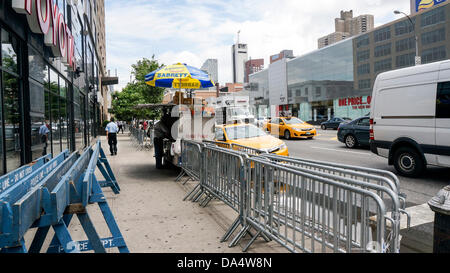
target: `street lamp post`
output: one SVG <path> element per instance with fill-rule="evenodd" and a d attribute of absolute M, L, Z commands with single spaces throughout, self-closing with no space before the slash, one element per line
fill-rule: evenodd
<path fill-rule="evenodd" d="M 396 10 L 395 9 L 394 14 L 402 14 L 406 16 L 411 24 L 413 28 L 415 35 L 415 46 L 416 52 L 415 63 L 416 65 L 420 65 L 421 63 L 421 57 L 419 56 L 418 47 L 418 37 L 416 32 L 415 25 L 411 18 L 406 14 L 403 12 Z"/>

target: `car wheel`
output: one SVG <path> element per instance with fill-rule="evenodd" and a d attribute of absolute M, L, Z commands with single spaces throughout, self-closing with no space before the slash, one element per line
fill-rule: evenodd
<path fill-rule="evenodd" d="M 322 125 L 321 128 L 323 130 L 327 130 L 327 127 L 324 125 Z"/>
<path fill-rule="evenodd" d="M 288 131 L 287 129 L 284 133 L 284 137 L 286 140 L 290 140 L 291 136 L 289 129 Z"/>
<path fill-rule="evenodd" d="M 411 177 L 417 177 L 423 172 L 426 167 L 424 162 L 420 155 L 413 149 L 408 147 L 402 147 L 395 152 L 394 157 L 394 166 L 397 171 L 404 176 Z"/>
<path fill-rule="evenodd" d="M 348 148 L 352 148 L 351 149 L 356 147 L 357 146 L 357 142 L 356 138 L 352 135 L 347 135 L 345 138 L 345 143 Z"/>

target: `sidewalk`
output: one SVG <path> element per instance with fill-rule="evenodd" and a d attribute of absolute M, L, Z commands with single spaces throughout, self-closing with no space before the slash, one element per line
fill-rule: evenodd
<path fill-rule="evenodd" d="M 189 182 L 184 186 L 179 182 L 173 182 L 178 174 L 178 170 L 156 170 L 152 151 L 137 151 L 132 147 L 128 134 L 118 135 L 118 156 L 109 156 L 109 149 L 105 137 L 101 137 L 102 145 L 117 179 L 122 190 L 119 195 L 115 195 L 106 187 L 104 191 L 130 252 L 139 253 L 241 253 L 241 247 L 229 248 L 228 242 L 220 243 L 220 239 L 238 215 L 223 203 L 218 201 L 212 202 L 205 208 L 201 208 L 197 203 L 182 200 L 186 193 L 196 185 L 194 182 Z M 249 250 L 250 253 L 272 253 L 287 252 L 287 250 L 274 242 L 267 243 L 260 237 Z M 99 234 L 104 237 L 108 237 L 107 228 L 97 206 L 91 205 L 88 210 Z M 69 228 L 73 233 L 76 240 L 83 239 L 78 221 L 74 221 Z M 114 249 L 109 252 L 118 252 Z"/>

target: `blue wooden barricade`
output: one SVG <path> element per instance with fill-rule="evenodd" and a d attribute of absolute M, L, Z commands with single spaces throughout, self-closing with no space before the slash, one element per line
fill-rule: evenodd
<path fill-rule="evenodd" d="M 46 155 L 29 164 L 15 170 L 1 177 L 0 178 L 0 194 L 6 190 L 8 188 L 12 186 L 22 179 L 29 175 L 42 166 L 51 159 L 51 155 Z"/>
<path fill-rule="evenodd" d="M 66 151 L 48 162 L 49 156 L 39 159 L 32 165 L 21 168 L 5 176 L 0 179 L 0 206 L 0 252 L 25 252 L 36 253 L 40 252 L 50 229 L 54 228 L 55 234 L 47 251 L 51 253 L 59 252 L 70 253 L 93 250 L 98 253 L 105 253 L 107 248 L 117 247 L 121 253 L 129 252 L 125 242 L 103 193 L 101 187 L 110 187 L 114 193 L 119 194 L 120 188 L 103 151 L 99 140 L 94 148 L 86 148 L 81 157 L 77 151 L 71 155 Z M 98 204 L 113 237 L 100 238 L 86 210 L 87 204 Z M 73 240 L 67 227 L 75 214 L 78 218 L 89 240 L 77 242 Z M 28 251 L 25 247 L 24 235 L 31 228 L 38 228 Z M 105 180 L 99 182 L 94 174 L 97 167 Z"/>
<path fill-rule="evenodd" d="M 37 234 L 30 248 L 30 252 L 39 252 L 47 235 L 48 229 L 48 221 L 67 227 L 76 214 L 88 239 L 87 241 L 83 241 L 73 242 L 68 232 L 65 236 L 58 236 L 56 233 L 51 242 L 47 252 L 51 253 L 70 252 L 81 252 L 94 250 L 97 253 L 106 253 L 106 248 L 118 248 L 119 252 L 124 253 L 128 253 L 129 251 L 101 188 L 100 182 L 96 178 L 95 171 L 97 167 L 105 179 L 102 183 L 105 187 L 111 187 L 114 193 L 119 193 L 120 189 L 104 153 L 98 141 L 94 149 L 89 148 L 78 160 L 73 167 L 53 190 L 50 194 L 51 203 L 47 205 L 52 212 L 42 217 Z M 94 204 L 97 203 L 112 236 L 107 238 L 100 238 L 87 212 L 86 207 L 90 204 Z"/>
<path fill-rule="evenodd" d="M 62 153 L 48 162 L 36 169 L 39 165 L 33 165 L 33 172 L 22 179 L 10 184 L 0 195 L 0 222 L 0 246 L 3 252 L 26 252 L 23 236 L 34 221 L 39 218 L 41 212 L 40 197 L 34 194 L 30 196 L 30 202 L 24 202 L 23 198 L 35 190 L 32 189 L 38 188 L 42 182 L 62 164 L 70 154 L 67 150 Z M 14 176 L 21 173 L 21 170 L 13 172 Z"/>

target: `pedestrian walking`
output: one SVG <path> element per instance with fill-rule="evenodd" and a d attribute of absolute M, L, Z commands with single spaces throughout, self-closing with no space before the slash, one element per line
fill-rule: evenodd
<path fill-rule="evenodd" d="M 42 126 L 41 126 L 39 130 L 39 134 L 41 138 L 41 143 L 43 143 L 44 144 L 43 149 L 42 156 L 43 156 L 47 155 L 48 141 L 48 136 L 50 132 L 48 123 L 49 124 L 48 120 L 46 120 Z"/>
<path fill-rule="evenodd" d="M 119 129 L 116 123 L 114 121 L 116 120 L 113 118 L 111 118 L 111 122 L 107 124 L 106 128 L 108 143 L 110 147 L 110 150 L 111 156 L 116 155 L 117 155 L 117 134 L 119 130 Z"/>
<path fill-rule="evenodd" d="M 123 123 L 122 121 L 118 121 L 118 125 L 119 131 L 118 130 L 119 134 L 121 130 L 123 135 L 124 134 Z"/>

